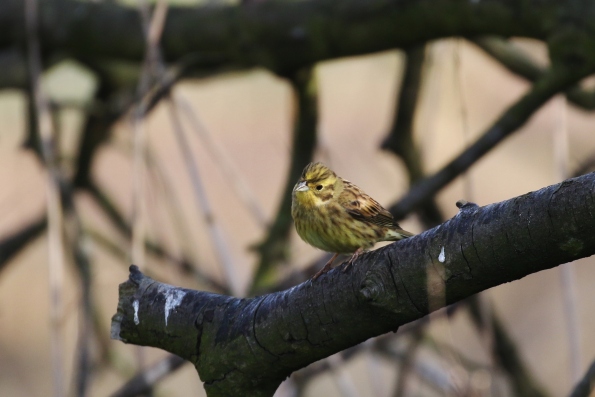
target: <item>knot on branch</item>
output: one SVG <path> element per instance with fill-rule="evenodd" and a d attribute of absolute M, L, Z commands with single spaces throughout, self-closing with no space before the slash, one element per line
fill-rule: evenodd
<path fill-rule="evenodd" d="M 390 260 L 374 260 L 374 263 L 366 273 L 361 283 L 359 292 L 362 298 L 369 304 L 392 313 L 401 313 L 400 297 L 390 268 L 392 265 Z"/>
<path fill-rule="evenodd" d="M 472 202 L 469 202 L 463 199 L 456 201 L 456 206 L 461 210 L 465 210 L 465 211 L 473 209 L 474 210 L 478 209 L 479 207 L 478 205 Z"/>
<path fill-rule="evenodd" d="M 571 74 L 585 74 L 592 73 L 595 62 L 595 56 L 592 49 L 595 44 L 592 34 L 581 26 L 571 22 L 559 27 L 555 32 L 547 41 L 550 58 L 553 66 L 559 70 L 563 70 Z"/>
<path fill-rule="evenodd" d="M 377 300 L 383 290 L 383 288 L 379 285 L 378 281 L 375 276 L 370 276 L 365 279 L 362 285 L 360 292 L 363 297 L 368 301 L 373 302 Z"/>
<path fill-rule="evenodd" d="M 138 266 L 137 266 L 133 264 L 129 266 L 129 280 L 139 286 L 144 276 L 141 272 Z"/>

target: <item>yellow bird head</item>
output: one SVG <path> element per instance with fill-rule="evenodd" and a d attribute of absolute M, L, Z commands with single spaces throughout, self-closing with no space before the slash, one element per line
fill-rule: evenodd
<path fill-rule="evenodd" d="M 308 164 L 304 169 L 298 182 L 295 186 L 293 190 L 294 199 L 301 205 L 307 206 L 320 205 L 325 203 L 329 200 L 333 198 L 335 194 L 341 186 L 342 181 L 336 174 L 322 163 L 317 162 Z"/>

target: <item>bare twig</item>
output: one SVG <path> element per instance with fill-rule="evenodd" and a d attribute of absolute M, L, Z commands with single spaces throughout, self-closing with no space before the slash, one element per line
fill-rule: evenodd
<path fill-rule="evenodd" d="M 456 39 L 454 50 L 454 71 L 455 89 L 458 91 L 459 107 L 461 123 L 461 131 L 464 144 L 466 148 L 470 142 L 467 103 L 463 82 L 465 74 L 463 70 L 462 53 L 462 39 Z M 463 187 L 464 196 L 466 200 L 474 202 L 475 198 L 473 192 L 473 183 L 471 175 L 469 171 L 462 173 L 464 189 Z"/>
<path fill-rule="evenodd" d="M 200 267 L 191 262 L 186 258 L 178 258 L 159 244 L 146 239 L 144 243 L 148 252 L 177 266 L 180 270 L 193 276 L 200 282 L 204 283 L 215 291 L 223 293 L 229 293 L 229 289 L 208 275 L 200 271 Z M 94 183 L 88 186 L 91 196 L 116 227 L 129 239 L 132 231 L 129 224 L 125 221 L 121 211 L 116 207 L 113 201 L 109 198 L 107 194 Z M 124 258 L 128 257 L 126 252 L 121 250 L 116 244 L 112 243 L 100 234 L 92 230 L 88 230 L 91 236 L 107 248 L 111 252 Z"/>
<path fill-rule="evenodd" d="M 232 258 L 221 228 L 215 217 L 198 171 L 198 165 L 193 155 L 174 102 L 172 100 L 169 104 L 170 115 L 176 138 L 179 148 L 182 153 L 186 167 L 191 179 L 195 197 L 197 202 L 197 206 L 200 208 L 207 226 L 217 255 L 220 263 L 223 267 L 224 272 L 232 293 L 236 296 L 241 296 L 241 287 L 234 266 Z"/>
<path fill-rule="evenodd" d="M 53 394 L 57 397 L 64 396 L 64 370 L 63 365 L 64 355 L 61 331 L 61 322 L 63 314 L 63 308 L 62 293 L 65 261 L 62 235 L 63 229 L 63 217 L 60 196 L 60 182 L 61 178 L 56 158 L 54 136 L 49 105 L 46 97 L 41 88 L 40 76 L 42 72 L 41 59 L 41 52 L 38 34 L 38 6 L 36 0 L 26 0 L 25 5 L 30 86 L 30 100 L 34 102 L 32 118 L 36 119 L 36 125 L 32 126 L 38 133 L 42 157 L 47 170 L 46 187 L 48 226 L 48 259 L 50 294 L 50 316 L 51 328 L 50 332 L 52 355 L 53 385 Z"/>
<path fill-rule="evenodd" d="M 175 102 L 190 122 L 192 127 L 218 164 L 225 175 L 227 181 L 231 184 L 239 198 L 243 201 L 246 207 L 257 222 L 260 227 L 264 228 L 268 224 L 264 210 L 250 187 L 245 182 L 240 173 L 235 166 L 232 160 L 221 146 L 213 138 L 211 134 L 202 122 L 196 111 L 191 108 L 189 101 L 179 94 L 175 94 Z"/>
<path fill-rule="evenodd" d="M 76 396 L 82 397 L 87 395 L 88 391 L 91 368 L 91 352 L 90 345 L 93 328 L 93 319 L 94 305 L 92 297 L 92 286 L 91 265 L 85 242 L 87 237 L 82 228 L 80 220 L 72 201 L 67 208 L 70 233 L 70 245 L 73 250 L 74 261 L 80 276 L 82 296 L 81 295 L 80 309 L 81 313 L 79 323 L 79 329 L 77 355 L 78 356 L 76 368 Z"/>
<path fill-rule="evenodd" d="M 144 115 L 146 111 L 146 104 L 142 99 L 136 107 L 133 120 L 134 140 L 133 169 L 133 203 L 132 256 L 132 262 L 144 266 L 145 203 L 143 199 L 144 195 L 144 157 L 145 146 Z M 140 9 L 145 24 L 146 44 L 147 52 L 143 68 L 137 89 L 138 98 L 142 98 L 149 89 L 152 74 L 155 67 L 155 61 L 158 57 L 158 44 L 167 13 L 167 4 L 160 0 L 151 18 L 150 23 L 148 21 L 148 9 L 146 3 L 141 2 Z"/>
<path fill-rule="evenodd" d="M 174 175 L 170 174 L 158 156 L 157 157 L 149 147 L 146 153 L 147 157 L 146 161 L 153 181 L 152 184 L 163 197 L 168 215 L 175 229 L 174 241 L 183 248 L 182 257 L 192 257 L 196 247 L 195 241 L 188 225 L 188 217 L 184 213 L 184 209 L 172 183 L 175 179 Z"/>
<path fill-rule="evenodd" d="M 192 55 L 160 75 L 160 79 L 154 83 L 147 93 L 142 93 L 143 97 L 139 98 L 131 89 L 119 89 L 110 82 L 111 76 L 100 65 L 90 60 L 85 60 L 85 64 L 97 75 L 99 82 L 95 98 L 96 104 L 87 116 L 78 150 L 76 173 L 73 179 L 73 186 L 87 189 L 92 182 L 90 171 L 98 148 L 109 139 L 111 127 L 118 120 L 133 108 L 133 113 L 138 110 L 137 103 L 144 103 L 142 116 L 146 117 L 162 99 L 168 95 L 174 84 L 178 82 L 192 62 Z"/>

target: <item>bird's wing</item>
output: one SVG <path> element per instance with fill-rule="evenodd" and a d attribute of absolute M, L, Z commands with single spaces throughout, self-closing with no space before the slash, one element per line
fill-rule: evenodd
<path fill-rule="evenodd" d="M 389 211 L 382 207 L 379 203 L 364 192 L 359 188 L 348 181 L 344 181 L 344 189 L 339 198 L 339 202 L 352 217 L 358 220 L 372 223 L 382 227 L 395 228 L 400 228 Z"/>

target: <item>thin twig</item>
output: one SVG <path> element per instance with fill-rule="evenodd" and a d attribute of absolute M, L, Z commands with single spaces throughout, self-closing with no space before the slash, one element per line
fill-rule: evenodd
<path fill-rule="evenodd" d="M 465 74 L 463 68 L 462 55 L 463 47 L 462 49 L 463 40 L 459 38 L 460 39 L 455 39 L 455 46 L 453 51 L 454 57 L 454 81 L 455 89 L 458 91 L 459 107 L 461 123 L 461 131 L 463 140 L 465 147 L 468 147 L 470 140 L 470 136 L 468 118 L 467 102 L 463 83 Z M 467 171 L 462 174 L 464 198 L 469 201 L 474 202 L 475 200 L 473 192 L 473 183 L 470 171 Z"/>
<path fill-rule="evenodd" d="M 161 75 L 159 80 L 154 83 L 147 93 L 141 98 L 134 94 L 133 90 L 126 89 L 120 90 L 112 85 L 109 74 L 100 66 L 89 60 L 84 60 L 86 65 L 96 74 L 99 82 L 95 98 L 95 105 L 93 111 L 88 114 L 82 134 L 78 150 L 76 172 L 72 182 L 74 187 L 86 188 L 92 183 L 90 171 L 98 148 L 109 139 L 112 126 L 132 109 L 132 113 L 138 110 L 138 102 L 144 103 L 142 116 L 146 117 L 162 99 L 168 95 L 171 89 L 185 73 L 192 63 L 192 56 L 188 59 L 182 60 Z M 123 96 L 126 100 L 122 101 Z"/>
<path fill-rule="evenodd" d="M 249 211 L 260 227 L 265 228 L 268 224 L 266 215 L 258 200 L 235 166 L 233 162 L 222 147 L 213 139 L 212 135 L 202 122 L 196 111 L 191 108 L 189 101 L 179 94 L 173 95 L 175 102 L 189 121 L 196 134 L 200 137 L 206 148 L 211 154 L 221 168 L 226 177 L 226 181 L 230 183 L 235 190 L 238 197 L 242 200 Z"/>
<path fill-rule="evenodd" d="M 74 261 L 80 277 L 81 285 L 81 293 L 79 329 L 77 355 L 78 356 L 76 368 L 76 397 L 85 397 L 88 393 L 91 369 L 91 339 L 93 328 L 93 321 L 94 303 L 92 297 L 92 287 L 91 264 L 86 242 L 87 236 L 83 231 L 80 219 L 73 204 L 73 200 L 69 200 L 71 205 L 65 208 L 68 216 L 67 218 L 70 234 L 69 238 L 73 253 Z M 71 193 L 69 198 L 73 199 Z"/>
<path fill-rule="evenodd" d="M 141 99 L 135 109 L 133 120 L 134 139 L 133 170 L 134 181 L 133 179 L 132 242 L 132 262 L 144 267 L 145 203 L 143 199 L 144 193 L 144 157 L 146 133 L 144 129 L 144 115 L 146 111 L 146 103 Z M 150 87 L 151 77 L 155 68 L 155 60 L 158 56 L 158 45 L 167 13 L 167 4 L 162 1 L 158 2 L 157 6 L 149 21 L 148 8 L 147 3 L 140 1 L 139 8 L 145 26 L 146 44 L 147 52 L 137 89 L 137 97 L 142 99 Z"/>
<path fill-rule="evenodd" d="M 73 250 L 73 257 L 80 277 L 82 294 L 80 312 L 80 328 L 77 352 L 77 357 L 76 396 L 85 396 L 87 392 L 91 364 L 90 351 L 92 301 L 91 294 L 91 277 L 89 261 L 83 246 L 80 222 L 75 210 L 72 192 L 67 181 L 60 173 L 57 150 L 59 146 L 58 131 L 53 129 L 50 105 L 40 87 L 41 65 L 40 49 L 37 33 L 37 4 L 34 0 L 26 2 L 29 54 L 29 62 L 31 78 L 31 91 L 34 98 L 31 117 L 37 120 L 37 125 L 32 125 L 31 130 L 37 132 L 41 156 L 48 172 L 47 186 L 48 208 L 48 223 L 49 269 L 52 315 L 51 337 L 52 341 L 52 362 L 54 381 L 54 395 L 61 396 L 64 392 L 63 355 L 62 338 L 60 330 L 64 311 L 61 294 L 63 285 L 65 254 L 63 232 L 67 232 L 67 245 Z"/>
<path fill-rule="evenodd" d="M 179 149 L 182 153 L 186 168 L 190 176 L 197 205 L 201 210 L 204 220 L 207 225 L 218 259 L 223 268 L 230 289 L 235 296 L 240 296 L 242 293 L 239 279 L 235 270 L 232 257 L 222 230 L 214 215 L 212 208 L 206 194 L 198 169 L 198 165 L 192 153 L 174 101 L 171 100 L 168 107 Z"/>
<path fill-rule="evenodd" d="M 233 261 L 223 236 L 223 232 L 216 221 L 198 173 L 198 167 L 190 151 L 182 125 L 177 110 L 177 103 L 171 95 L 165 94 L 170 98 L 169 107 L 178 143 L 182 151 L 185 162 L 191 178 L 198 205 L 203 211 L 203 215 L 215 247 L 215 251 L 222 265 L 230 286 L 230 291 L 236 296 L 241 295 L 239 280 L 233 267 Z M 153 18 L 158 18 L 160 23 L 152 24 L 146 29 L 146 22 L 148 14 L 147 2 L 142 1 L 141 6 L 141 13 L 145 22 L 145 27 L 148 40 L 148 52 L 147 61 L 151 63 L 155 76 L 161 76 L 166 77 L 158 42 L 161 35 L 167 7 L 164 1 L 159 2 Z"/>
<path fill-rule="evenodd" d="M 30 100 L 34 102 L 32 118 L 36 119 L 38 125 L 32 126 L 38 133 L 41 152 L 47 173 L 46 186 L 48 229 L 48 259 L 50 294 L 50 334 L 52 355 L 53 395 L 59 397 L 64 396 L 64 350 L 62 338 L 61 325 L 63 314 L 63 306 L 62 293 L 64 278 L 64 253 L 62 233 L 63 229 L 63 217 L 60 196 L 60 172 L 58 168 L 54 135 L 49 105 L 41 86 L 40 77 L 42 72 L 40 43 L 38 36 L 38 7 L 37 0 L 26 0 L 25 7 L 30 85 Z"/>
<path fill-rule="evenodd" d="M 178 194 L 172 183 L 175 179 L 174 175 L 170 174 L 159 158 L 149 147 L 146 153 L 147 157 L 146 162 L 148 166 L 154 185 L 164 197 L 165 205 L 168 215 L 175 229 L 175 234 L 172 239 L 183 247 L 182 257 L 189 257 L 191 253 L 195 250 L 196 246 L 188 225 L 188 220 Z"/>
<path fill-rule="evenodd" d="M 177 266 L 182 272 L 194 276 L 199 282 L 204 283 L 215 292 L 229 294 L 229 289 L 208 275 L 200 271 L 200 267 L 185 258 L 178 258 L 159 244 L 146 239 L 144 243 L 145 248 L 148 252 Z M 113 202 L 107 195 L 107 194 L 93 183 L 88 187 L 92 197 L 97 203 L 101 209 L 122 233 L 128 238 L 130 238 L 131 228 L 125 221 L 121 212 L 115 206 Z M 110 252 L 115 255 L 126 260 L 128 254 L 116 244 L 112 242 L 100 233 L 88 228 L 87 233 Z"/>

